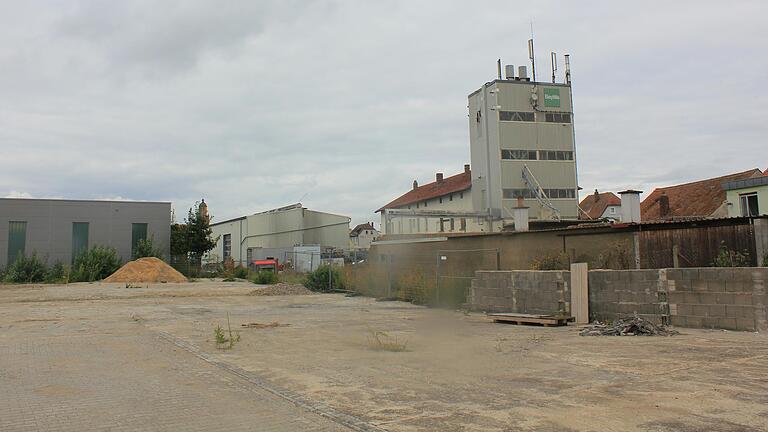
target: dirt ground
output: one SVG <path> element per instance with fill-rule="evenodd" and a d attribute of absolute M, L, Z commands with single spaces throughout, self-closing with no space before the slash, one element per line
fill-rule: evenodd
<path fill-rule="evenodd" d="M 129 322 L 174 341 L 216 361 L 253 374 L 266 382 L 361 420 L 377 429 L 392 431 L 768 431 L 768 336 L 764 334 L 684 329 L 674 337 L 580 337 L 576 326 L 549 328 L 494 324 L 481 314 L 434 310 L 399 302 L 380 302 L 365 297 L 345 297 L 341 294 L 273 296 L 251 295 L 256 286 L 250 283 L 201 281 L 185 284 L 143 284 L 144 288 L 126 288 L 124 284 L 74 284 L 63 286 L 0 286 L 0 332 L 4 339 L 23 337 L 26 329 L 55 331 L 61 323 L 84 322 L 104 333 L 117 322 Z M 242 338 L 230 351 L 216 349 L 212 329 L 227 322 L 227 315 Z M 401 347 L 404 351 L 375 350 L 374 334 Z M 245 323 L 279 323 L 262 328 L 240 328 Z M 117 345 L 111 349 L 131 349 Z"/>

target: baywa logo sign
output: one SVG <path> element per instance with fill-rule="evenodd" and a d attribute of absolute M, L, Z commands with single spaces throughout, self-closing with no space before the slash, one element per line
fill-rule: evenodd
<path fill-rule="evenodd" d="M 556 88 L 544 88 L 544 106 L 549 107 L 561 107 L 560 100 L 560 90 Z"/>

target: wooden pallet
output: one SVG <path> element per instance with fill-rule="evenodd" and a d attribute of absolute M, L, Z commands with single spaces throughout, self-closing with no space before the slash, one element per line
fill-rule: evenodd
<path fill-rule="evenodd" d="M 558 315 L 541 315 L 529 314 L 507 313 L 495 313 L 486 315 L 491 318 L 492 318 L 495 323 L 502 323 L 524 325 L 539 325 L 551 327 L 564 326 L 570 321 L 574 321 L 574 317 Z"/>

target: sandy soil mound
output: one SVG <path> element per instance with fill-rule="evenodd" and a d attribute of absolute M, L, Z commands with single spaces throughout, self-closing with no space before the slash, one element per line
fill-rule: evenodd
<path fill-rule="evenodd" d="M 103 280 L 105 282 L 125 282 L 129 283 L 152 282 L 168 282 L 175 283 L 188 282 L 187 278 L 162 260 L 154 257 L 147 257 L 132 261 L 127 263 L 110 276 Z"/>

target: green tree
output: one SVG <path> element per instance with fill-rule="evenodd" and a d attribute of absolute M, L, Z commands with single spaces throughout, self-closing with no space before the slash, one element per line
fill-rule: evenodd
<path fill-rule="evenodd" d="M 146 239 L 141 239 L 138 241 L 133 253 L 132 258 L 134 260 L 146 257 L 156 257 L 162 259 L 163 257 L 162 250 L 154 246 L 154 239 L 155 238 L 151 237 Z"/>
<path fill-rule="evenodd" d="M 201 214 L 200 207 L 200 203 L 196 202 L 194 206 L 189 209 L 187 217 L 183 224 L 172 224 L 171 229 L 171 251 L 172 255 L 183 256 L 187 257 L 193 264 L 199 267 L 203 255 L 215 247 L 218 239 L 212 237 L 212 230 L 210 227 L 210 217 L 206 214 Z"/>

